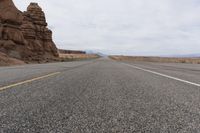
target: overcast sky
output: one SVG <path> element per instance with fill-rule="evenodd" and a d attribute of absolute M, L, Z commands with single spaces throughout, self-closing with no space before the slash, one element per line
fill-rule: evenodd
<path fill-rule="evenodd" d="M 200 53 L 200 0 L 22 0 L 14 0 L 15 4 L 20 10 L 24 11 L 30 2 L 38 2 L 45 12 L 49 26 L 49 28 L 53 30 L 53 36 L 57 47 L 65 49 L 92 50 L 102 52 L 106 54 L 143 55 L 176 55 L 185 54 Z"/>

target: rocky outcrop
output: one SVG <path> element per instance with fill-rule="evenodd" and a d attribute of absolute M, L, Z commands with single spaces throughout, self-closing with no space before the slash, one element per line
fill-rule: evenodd
<path fill-rule="evenodd" d="M 25 40 L 21 31 L 20 27 L 22 23 L 23 19 L 22 13 L 15 7 L 13 2 L 10 0 L 1 0 L 0 3 L 0 51 L 1 51 L 8 54 L 13 57 L 20 58 L 21 58 L 20 51 L 19 51 L 23 44 L 24 46 L 25 44 Z"/>
<path fill-rule="evenodd" d="M 44 13 L 37 3 L 32 3 L 28 6 L 27 11 L 23 12 L 23 13 L 17 9 L 12 1 L 13 0 L 0 0 L 0 52 L 6 53 L 9 56 L 28 61 L 37 61 L 41 60 L 52 59 L 59 56 L 58 55 L 57 49 L 52 39 L 52 32 L 47 28 L 47 24 Z"/>
<path fill-rule="evenodd" d="M 26 12 L 23 13 L 24 19 L 23 18 L 23 23 L 21 27 L 24 37 L 28 42 L 28 46 L 30 50 L 31 48 L 34 54 L 35 52 L 35 55 L 44 56 L 48 58 L 51 58 L 52 54 L 54 56 L 58 56 L 57 49 L 53 41 L 52 40 L 52 33 L 47 27 L 47 25 L 44 12 L 42 10 L 37 3 L 31 3 L 28 7 Z M 38 47 L 35 47 L 36 46 Z"/>

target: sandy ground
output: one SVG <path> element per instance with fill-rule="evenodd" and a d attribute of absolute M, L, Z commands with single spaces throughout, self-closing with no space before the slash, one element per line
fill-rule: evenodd
<path fill-rule="evenodd" d="M 75 60 L 89 59 L 98 58 L 99 56 L 95 54 L 59 54 L 60 58 L 64 59 Z"/>
<path fill-rule="evenodd" d="M 140 56 L 142 57 L 137 56 L 139 57 L 135 56 L 111 56 L 109 57 L 115 60 L 124 61 L 132 61 L 141 62 L 139 61 L 148 62 L 153 62 L 168 63 L 187 63 L 196 64 L 200 64 L 200 58 L 176 58 L 160 57 L 144 57 Z"/>

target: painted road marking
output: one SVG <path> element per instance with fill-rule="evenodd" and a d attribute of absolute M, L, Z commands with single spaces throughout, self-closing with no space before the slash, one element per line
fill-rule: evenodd
<path fill-rule="evenodd" d="M 27 80 L 13 84 L 7 86 L 1 87 L 0 86 L 0 91 L 1 91 L 14 87 L 28 83 L 38 80 L 53 76 L 60 74 L 60 72 L 53 72 L 55 73 L 51 73 L 47 75 L 42 76 L 28 80 Z"/>
<path fill-rule="evenodd" d="M 164 74 L 153 71 L 139 67 L 137 67 L 137 66 L 124 63 L 121 64 L 123 64 L 133 68 L 141 70 L 147 72 L 157 75 L 171 79 L 185 83 L 199 87 L 200 87 L 200 84 L 192 82 L 178 78 L 174 77 Z"/>

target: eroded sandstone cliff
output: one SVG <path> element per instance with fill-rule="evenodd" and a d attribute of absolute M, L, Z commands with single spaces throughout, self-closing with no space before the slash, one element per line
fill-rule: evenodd
<path fill-rule="evenodd" d="M 32 3 L 28 6 L 27 11 L 23 12 L 19 11 L 15 6 L 12 0 L 0 0 L 0 52 L 6 53 L 8 56 L 28 61 L 37 61 L 54 59 L 54 58 L 58 57 L 58 54 L 57 49 L 52 39 L 52 31 L 47 28 L 47 24 L 44 13 L 37 3 Z"/>

